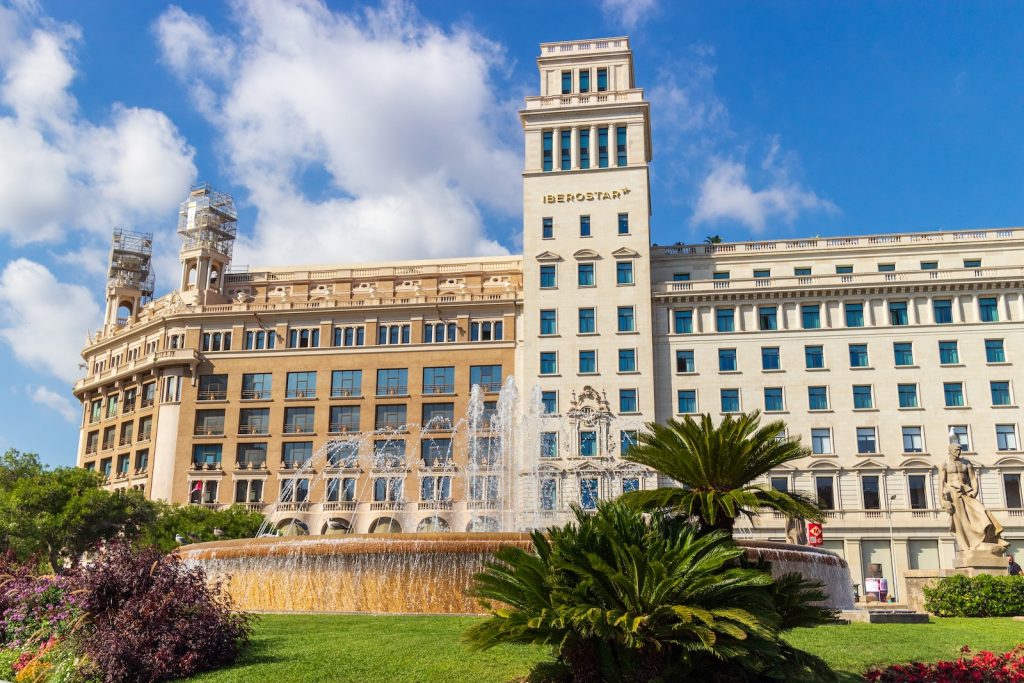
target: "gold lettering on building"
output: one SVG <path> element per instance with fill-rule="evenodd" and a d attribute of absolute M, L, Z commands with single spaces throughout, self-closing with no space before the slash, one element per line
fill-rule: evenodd
<path fill-rule="evenodd" d="M 548 194 L 543 196 L 542 203 L 548 204 L 598 201 L 618 199 L 630 194 L 631 190 L 627 187 L 616 190 L 606 191 L 600 191 L 582 192 L 559 194 Z"/>

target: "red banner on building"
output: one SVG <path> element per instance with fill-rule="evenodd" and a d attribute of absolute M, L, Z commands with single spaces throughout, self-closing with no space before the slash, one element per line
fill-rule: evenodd
<path fill-rule="evenodd" d="M 823 543 L 823 528 L 821 523 L 815 522 L 807 522 L 807 531 L 808 545 L 813 546 L 821 546 Z"/>

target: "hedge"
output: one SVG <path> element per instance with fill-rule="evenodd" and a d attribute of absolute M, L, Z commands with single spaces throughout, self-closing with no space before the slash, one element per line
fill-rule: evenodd
<path fill-rule="evenodd" d="M 955 575 L 941 579 L 935 587 L 924 589 L 925 599 L 925 608 L 932 614 L 942 617 L 1003 617 L 1024 615 L 1024 576 L 1003 576 L 981 575 L 973 577 Z"/>

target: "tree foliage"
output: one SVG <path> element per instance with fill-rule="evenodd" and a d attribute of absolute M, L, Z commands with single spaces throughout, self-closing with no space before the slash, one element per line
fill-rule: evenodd
<path fill-rule="evenodd" d="M 180 545 L 174 538 L 179 535 L 185 537 L 191 542 L 215 541 L 214 529 L 221 529 L 224 538 L 248 538 L 255 537 L 264 520 L 264 516 L 257 512 L 251 511 L 242 506 L 235 505 L 223 510 L 213 510 L 197 505 L 175 505 L 164 503 L 154 503 L 156 510 L 155 520 L 142 530 L 139 540 L 143 545 L 152 545 L 166 551 L 172 550 Z"/>
<path fill-rule="evenodd" d="M 738 515 L 753 516 L 760 509 L 772 509 L 789 516 L 820 520 L 822 515 L 814 502 L 804 495 L 779 491 L 754 483 L 772 470 L 786 463 L 810 455 L 797 439 L 785 437 L 785 423 L 776 420 L 760 427 L 760 413 L 756 411 L 735 417 L 728 414 L 716 428 L 710 415 L 702 415 L 698 421 L 687 415 L 682 421 L 670 420 L 665 424 L 651 423 L 625 455 L 626 459 L 646 466 L 682 485 L 627 493 L 621 499 L 646 510 L 670 509 L 685 516 L 697 518 L 705 528 L 731 531 Z"/>

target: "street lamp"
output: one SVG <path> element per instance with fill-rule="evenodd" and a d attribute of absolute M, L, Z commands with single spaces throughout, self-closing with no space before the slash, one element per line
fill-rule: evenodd
<path fill-rule="evenodd" d="M 890 549 L 893 574 L 893 597 L 897 598 L 898 580 L 898 575 L 894 536 L 893 529 L 892 506 L 896 498 L 896 494 L 889 495 L 889 513 Z"/>

